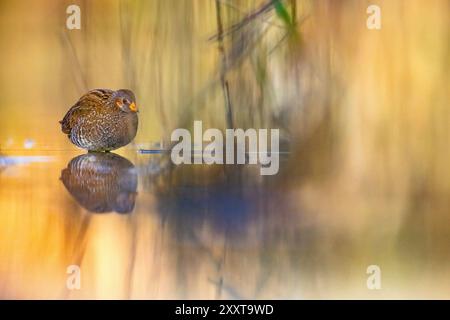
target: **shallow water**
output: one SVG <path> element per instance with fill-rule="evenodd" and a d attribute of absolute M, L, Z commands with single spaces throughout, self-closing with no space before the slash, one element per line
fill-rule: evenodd
<path fill-rule="evenodd" d="M 395 208 L 390 208 L 389 223 L 383 215 L 387 205 L 380 200 L 370 219 L 358 204 L 334 205 L 333 195 L 321 190 L 322 202 L 331 202 L 331 207 L 316 201 L 315 193 L 285 178 L 261 177 L 257 166 L 172 166 L 169 157 L 160 154 L 142 155 L 132 150 L 122 154 L 92 154 L 57 152 L 46 152 L 37 157 L 30 154 L 2 157 L 0 179 L 0 292 L 2 298 L 188 298 L 325 298 L 448 297 L 449 287 L 448 278 L 449 254 L 433 245 L 445 234 L 434 231 L 436 215 L 431 221 L 419 214 L 395 215 Z M 379 265 L 382 271 L 382 290 L 368 290 L 366 268 L 372 264 Z M 69 290 L 66 286 L 69 265 L 78 265 L 81 271 L 81 289 Z M 342 206 L 350 213 L 356 206 L 360 216 L 342 214 Z M 321 212 L 332 207 L 334 212 Z M 420 230 L 423 223 L 429 227 Z M 441 232 L 449 227 L 441 227 Z"/>

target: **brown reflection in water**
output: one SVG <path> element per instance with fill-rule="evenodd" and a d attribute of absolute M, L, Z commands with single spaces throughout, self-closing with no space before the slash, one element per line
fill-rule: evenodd
<path fill-rule="evenodd" d="M 74 158 L 68 163 L 67 167 L 61 173 L 61 180 L 68 191 L 81 206 L 91 212 L 98 213 L 116 212 L 121 213 L 130 213 L 134 208 L 138 181 L 134 165 L 127 159 L 113 153 L 88 153 Z"/>

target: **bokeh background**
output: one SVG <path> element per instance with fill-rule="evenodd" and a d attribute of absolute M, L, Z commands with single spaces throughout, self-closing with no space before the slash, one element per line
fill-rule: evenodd
<path fill-rule="evenodd" d="M 450 2 L 446 0 L 332 1 L 293 0 L 275 1 L 255 0 L 49 1 L 1 1 L 0 6 L 1 71 L 0 76 L 0 298 L 331 298 L 450 298 L 450 207 L 449 130 Z M 95 214 L 74 199 L 70 184 L 59 181 L 70 160 L 84 152 L 75 148 L 61 132 L 58 122 L 83 93 L 92 88 L 129 88 L 135 91 L 140 109 L 140 128 L 134 143 L 116 152 L 131 161 L 138 176 L 137 196 L 126 198 L 136 204 L 130 214 Z M 219 166 L 172 167 L 166 156 L 137 154 L 139 148 L 167 145 L 173 128 L 190 128 L 194 120 L 202 120 L 205 128 L 280 128 L 283 150 L 290 153 L 282 160 L 278 176 L 262 177 L 254 166 L 227 169 Z M 66 289 L 66 267 L 77 263 L 82 269 L 82 289 L 73 291 Z M 81 30 L 66 30 L 66 7 L 73 3 L 81 6 Z M 366 267 L 373 264 L 381 266 L 382 290 L 367 290 Z M 371 4 L 381 6 L 382 30 L 368 30 L 366 8 Z M 90 180 L 80 172 L 73 172 L 77 182 Z"/>

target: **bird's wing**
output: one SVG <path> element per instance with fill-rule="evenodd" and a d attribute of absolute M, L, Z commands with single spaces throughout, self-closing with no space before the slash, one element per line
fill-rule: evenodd
<path fill-rule="evenodd" d="M 90 91 L 81 97 L 69 110 L 61 121 L 60 121 L 63 133 L 69 134 L 79 118 L 83 116 L 93 110 L 96 106 L 102 105 L 106 103 L 113 93 L 113 91 L 108 89 L 95 89 Z"/>

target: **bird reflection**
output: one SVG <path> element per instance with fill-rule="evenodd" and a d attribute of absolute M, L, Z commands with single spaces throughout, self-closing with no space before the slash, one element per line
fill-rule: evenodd
<path fill-rule="evenodd" d="M 114 153 L 88 153 L 74 158 L 68 163 L 67 168 L 63 169 L 61 173 L 61 180 L 66 188 L 79 204 L 90 212 L 99 213 L 115 212 L 120 213 L 130 213 L 134 208 L 138 181 L 135 167 L 129 160 Z"/>

